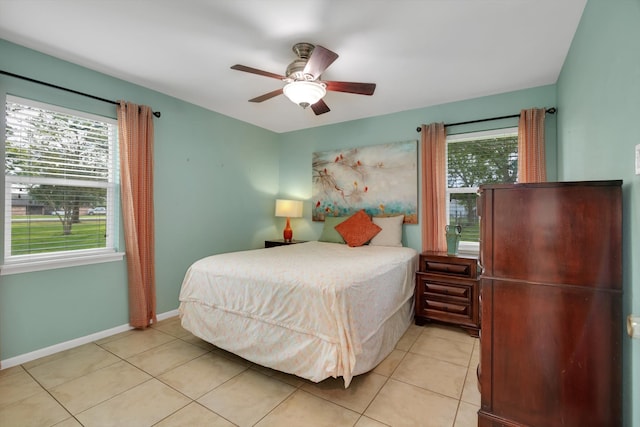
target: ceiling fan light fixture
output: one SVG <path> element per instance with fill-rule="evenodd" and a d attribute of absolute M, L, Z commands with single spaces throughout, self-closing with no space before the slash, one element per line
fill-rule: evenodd
<path fill-rule="evenodd" d="M 326 95 L 326 85 L 323 83 L 315 81 L 294 81 L 284 85 L 283 92 L 286 97 L 294 103 L 299 105 L 304 108 L 306 108 L 316 103 Z"/>

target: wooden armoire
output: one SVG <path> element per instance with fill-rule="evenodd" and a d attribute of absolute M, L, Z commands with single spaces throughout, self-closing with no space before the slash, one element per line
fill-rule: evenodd
<path fill-rule="evenodd" d="M 619 426 L 622 422 L 621 354 L 622 326 L 622 211 L 621 180 L 582 182 L 488 185 L 481 187 L 480 205 L 481 225 L 480 259 L 481 351 L 478 373 L 481 401 L 478 420 L 479 427 L 516 426 Z"/>

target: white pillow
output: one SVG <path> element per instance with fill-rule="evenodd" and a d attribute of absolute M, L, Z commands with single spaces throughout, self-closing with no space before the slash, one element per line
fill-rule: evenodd
<path fill-rule="evenodd" d="M 372 219 L 373 223 L 379 226 L 382 230 L 376 235 L 372 239 L 369 244 L 372 246 L 387 246 L 402 247 L 402 226 L 404 219 L 404 215 L 396 215 L 398 216 L 382 217 L 373 217 Z"/>

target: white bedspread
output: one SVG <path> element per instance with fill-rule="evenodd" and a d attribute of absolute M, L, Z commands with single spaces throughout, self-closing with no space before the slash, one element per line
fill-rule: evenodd
<path fill-rule="evenodd" d="M 392 317 L 412 317 L 406 312 L 414 291 L 414 278 L 418 256 L 415 250 L 408 248 L 369 246 L 354 248 L 334 243 L 308 242 L 294 245 L 215 255 L 195 262 L 187 271 L 180 294 L 180 310 L 184 327 L 207 341 L 259 364 L 317 381 L 330 377 L 343 376 L 347 387 L 353 375 L 357 357 L 362 354 L 364 345 L 374 337 L 386 348 L 375 349 L 379 354 L 367 356 L 365 365 L 376 363 L 390 352 L 398 337 L 398 330 L 385 337 L 380 334 L 382 326 Z M 402 318 L 402 326 L 405 330 L 409 322 Z"/>

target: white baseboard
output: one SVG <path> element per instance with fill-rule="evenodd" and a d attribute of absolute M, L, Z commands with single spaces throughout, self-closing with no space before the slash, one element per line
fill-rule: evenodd
<path fill-rule="evenodd" d="M 163 313 L 159 314 L 157 314 L 157 320 L 160 321 L 173 317 L 178 316 L 179 312 L 179 310 L 177 309 Z"/>
<path fill-rule="evenodd" d="M 129 324 L 119 326 L 64 342 L 10 358 L 0 362 L 2 369 L 13 367 L 43 357 L 76 347 L 123 332 L 133 329 Z M 178 315 L 178 309 L 176 309 L 157 315 L 158 322 Z"/>

